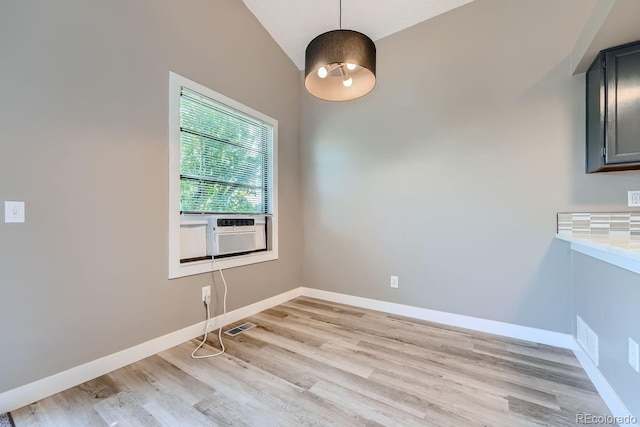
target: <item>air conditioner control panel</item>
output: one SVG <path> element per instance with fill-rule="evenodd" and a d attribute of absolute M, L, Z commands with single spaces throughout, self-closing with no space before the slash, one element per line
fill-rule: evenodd
<path fill-rule="evenodd" d="M 233 233 L 248 232 L 252 232 L 256 231 L 255 220 L 251 218 L 217 218 L 216 221 L 215 231 L 218 233 Z"/>
<path fill-rule="evenodd" d="M 217 218 L 217 227 L 234 227 L 251 226 L 255 226 L 255 220 L 252 218 Z"/>

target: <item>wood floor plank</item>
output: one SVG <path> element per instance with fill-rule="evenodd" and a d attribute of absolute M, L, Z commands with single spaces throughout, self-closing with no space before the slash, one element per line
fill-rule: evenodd
<path fill-rule="evenodd" d="M 572 386 L 555 382 L 545 376 L 533 375 L 540 373 L 526 372 L 526 366 L 522 366 L 513 371 L 510 366 L 500 363 L 493 365 L 491 360 L 485 362 L 478 357 L 473 357 L 473 353 L 467 353 L 465 358 L 455 353 L 459 351 L 447 351 L 447 347 L 443 346 L 436 351 L 430 349 L 422 348 L 418 345 L 397 342 L 392 339 L 377 339 L 375 344 L 363 341 L 358 345 L 384 347 L 392 351 L 402 351 L 406 360 L 417 359 L 419 363 L 424 360 L 428 360 L 430 364 L 424 364 L 422 368 L 434 373 L 442 375 L 455 375 L 462 373 L 473 378 L 485 378 L 489 377 L 493 380 L 503 381 L 545 392 L 550 391 L 569 392 L 573 390 Z M 589 382 L 585 373 L 582 381 Z M 511 366 L 518 366 L 516 363 Z"/>
<path fill-rule="evenodd" d="M 228 354 L 273 375 L 283 379 L 307 391 L 318 379 L 316 372 L 318 369 L 325 372 L 336 369 L 327 365 L 318 363 L 305 356 L 265 343 L 265 346 L 258 352 L 239 343 L 235 340 L 228 340 L 225 344 Z M 311 364 L 311 368 L 307 367 Z"/>
<path fill-rule="evenodd" d="M 148 411 L 141 406 L 139 401 L 130 392 L 122 392 L 101 401 L 95 404 L 94 408 L 107 424 L 110 426 L 153 427 L 161 425 Z"/>
<path fill-rule="evenodd" d="M 141 405 L 156 398 L 161 393 L 167 393 L 171 390 L 147 375 L 139 362 L 116 370 L 106 375 L 118 385 L 118 389 L 124 392 L 135 392 L 136 401 Z M 130 393 L 129 397 L 133 396 Z"/>
<path fill-rule="evenodd" d="M 282 423 L 293 425 L 309 424 L 314 425 L 323 425 L 332 422 L 333 417 L 332 406 L 304 393 L 306 390 L 227 354 L 214 359 L 202 360 L 185 360 L 177 353 L 179 347 L 160 353 L 178 367 L 195 375 L 202 376 L 202 380 L 212 386 L 219 392 L 231 399 L 239 398 L 244 404 L 253 405 L 256 410 L 268 415 L 272 418 L 282 418 Z M 294 420 L 289 423 L 284 420 Z M 255 333 L 255 328 L 250 331 Z"/>
<path fill-rule="evenodd" d="M 167 393 L 161 393 L 155 398 L 143 405 L 144 409 L 150 413 L 153 417 L 161 426 L 170 427 L 176 426 L 187 427 L 197 427 L 206 425 L 211 422 L 206 416 L 195 408 L 187 404 L 174 395 Z"/>
<path fill-rule="evenodd" d="M 310 347 L 301 342 L 274 334 L 270 334 L 258 327 L 251 330 L 251 335 L 263 340 L 269 342 L 293 352 L 299 353 L 308 357 L 318 362 L 341 369 L 365 378 L 369 376 L 373 371 L 372 367 L 362 365 L 348 358 L 338 354 L 333 354 L 318 347 Z"/>
<path fill-rule="evenodd" d="M 278 427 L 282 421 L 276 418 L 268 418 L 263 412 L 258 410 L 253 406 L 249 404 L 243 404 L 220 393 L 216 392 L 195 405 L 195 407 L 207 417 L 212 425 L 221 426 L 253 426 Z"/>
<path fill-rule="evenodd" d="M 557 412 L 549 411 L 545 408 L 536 404 L 513 397 L 509 397 L 509 410 L 511 412 L 523 415 L 525 419 L 532 420 L 536 425 L 560 427 L 567 426 L 571 426 L 575 425 L 574 420 L 568 419 L 562 414 Z"/>
<path fill-rule="evenodd" d="M 519 355 L 528 356 L 545 361 L 554 362 L 570 366 L 581 368 L 580 364 L 571 350 L 567 349 L 553 347 L 537 343 L 525 342 L 521 341 L 517 342 L 490 340 L 481 340 L 480 344 L 486 347 L 507 351 Z"/>
<path fill-rule="evenodd" d="M 257 415 L 250 419 L 262 422 L 273 420 L 277 423 L 286 422 L 287 418 L 278 414 L 278 408 L 285 405 L 283 401 L 279 396 L 280 386 L 280 381 L 276 380 L 271 386 L 263 391 L 258 388 L 256 383 L 252 383 L 250 378 L 238 378 L 238 371 L 243 371 L 243 365 L 235 363 L 227 354 L 211 359 L 195 360 L 184 356 L 188 349 L 184 344 L 160 353 L 160 356 L 189 374 L 213 388 L 217 397 L 227 406 L 233 408 L 239 406 L 244 407 L 247 412 Z M 214 403 L 207 403 L 208 399 L 205 399 L 195 407 L 210 411 L 211 407 Z"/>
<path fill-rule="evenodd" d="M 595 392 L 589 392 L 577 389 L 575 393 L 562 393 L 558 394 L 558 401 L 562 411 L 564 413 L 569 417 L 573 417 L 575 420 L 575 415 L 579 413 L 588 413 L 600 415 L 611 415 L 607 407 L 600 396 Z"/>
<path fill-rule="evenodd" d="M 555 394 L 538 390 L 493 377 L 488 382 L 486 376 L 466 371 L 457 366 L 438 363 L 431 363 L 425 364 L 425 357 L 404 353 L 403 362 L 407 369 L 411 368 L 415 370 L 411 375 L 424 377 L 427 375 L 429 379 L 426 385 L 432 385 L 444 383 L 455 389 L 459 383 L 490 394 L 506 396 L 511 395 L 525 399 L 529 399 L 533 402 L 554 410 L 560 410 Z M 363 348 L 371 348 L 379 354 L 386 354 L 391 358 L 395 357 L 398 350 L 393 350 L 370 343 L 360 343 L 359 346 Z M 450 369 L 440 369 L 446 367 Z"/>
<path fill-rule="evenodd" d="M 577 388 L 589 391 L 595 391 L 595 387 L 586 376 L 577 376 L 572 372 L 562 372 L 552 371 L 537 367 L 523 364 L 497 357 L 484 355 L 473 352 L 463 352 L 456 348 L 448 348 L 448 354 L 454 355 L 464 359 L 470 363 L 485 367 L 498 367 L 509 372 L 544 379 L 559 384 L 563 384 L 573 388 Z"/>
<path fill-rule="evenodd" d="M 108 376 L 102 376 L 72 388 L 44 399 L 12 412 L 15 425 L 56 427 L 60 425 L 60 420 L 64 420 L 65 424 L 69 426 L 106 425 L 100 416 L 94 409 L 93 405 L 99 401 L 111 397 L 119 392 L 118 387 Z"/>
<path fill-rule="evenodd" d="M 266 330 L 272 331 L 274 327 L 278 329 L 278 335 L 285 336 L 284 331 L 288 332 L 287 336 L 306 343 L 307 344 L 315 343 L 316 347 L 326 343 L 328 333 L 332 334 L 332 339 L 339 339 L 355 343 L 360 341 L 360 337 L 350 331 L 344 331 L 337 327 L 324 324 L 308 319 L 298 319 L 294 322 L 283 322 L 281 318 L 274 317 L 264 313 L 260 313 L 251 317 L 252 321 L 254 320 Z M 319 325 L 326 325 L 326 327 L 318 326 Z"/>
<path fill-rule="evenodd" d="M 332 337 L 329 339 L 341 339 L 350 342 L 357 342 L 365 338 L 363 334 L 349 327 L 344 327 L 312 318 L 312 316 L 300 315 L 298 310 L 283 306 L 280 306 L 283 313 L 287 313 L 288 317 L 285 319 L 289 322 L 281 322 L 289 325 L 294 328 L 309 328 L 327 339 L 327 337 Z M 258 316 L 252 316 L 252 318 L 258 320 Z"/>
<path fill-rule="evenodd" d="M 383 371 L 376 371 L 371 379 L 377 383 L 387 385 L 392 387 L 409 389 L 423 401 L 430 403 L 429 407 L 432 411 L 436 410 L 440 413 L 457 414 L 456 419 L 472 424 L 479 418 L 492 425 L 496 425 L 499 420 L 509 419 L 508 403 L 507 399 L 501 396 L 487 393 L 483 390 L 475 390 L 463 384 L 455 384 L 455 387 L 445 382 L 425 383 L 419 374 L 408 376 L 398 376 L 397 374 Z"/>
<path fill-rule="evenodd" d="M 457 332 L 442 336 L 430 334 L 428 328 L 420 328 L 416 327 L 408 328 L 400 321 L 371 313 L 368 313 L 361 317 L 362 321 L 354 322 L 350 319 L 336 316 L 318 309 L 314 309 L 312 319 L 320 321 L 336 326 L 351 330 L 358 333 L 380 338 L 393 337 L 394 340 L 436 350 L 443 344 L 443 338 L 446 338 L 446 343 L 453 346 L 457 345 L 462 348 L 471 349 L 472 345 L 468 340 L 468 335 Z M 293 302 L 288 304 L 295 305 Z"/>
<path fill-rule="evenodd" d="M 280 376 L 295 384 L 304 384 L 305 388 L 310 388 L 320 379 L 327 381 L 386 404 L 393 404 L 407 412 L 420 417 L 425 416 L 424 409 L 429 403 L 419 399 L 411 392 L 407 392 L 380 384 L 376 384 L 362 377 L 329 365 L 320 364 L 302 355 L 274 346 L 265 346 L 263 360 L 259 363 L 263 369 Z M 233 344 L 229 344 L 231 354 L 238 358 L 255 360 L 255 355 L 238 353 Z"/>
<path fill-rule="evenodd" d="M 200 341 L 192 340 L 73 388 L 12 412 L 16 426 L 184 425 L 199 426 L 414 426 L 485 426 L 502 427 L 575 425 L 576 413 L 611 414 L 571 352 L 567 350 L 374 311 L 305 297 L 300 297 L 235 323 L 254 322 L 258 326 L 235 337 L 224 336 L 227 352 L 219 357 L 196 360 L 189 356 Z M 215 352 L 217 336 L 210 336 L 201 354 Z"/>
<path fill-rule="evenodd" d="M 342 317 L 356 317 L 354 318 L 362 317 L 365 313 L 359 309 L 354 307 L 341 304 L 329 303 L 316 299 L 302 297 L 295 300 L 298 304 L 303 305 L 309 307 L 317 308 L 326 312 L 332 312 Z"/>
<path fill-rule="evenodd" d="M 274 319 L 267 315 L 258 314 L 254 316 L 250 317 L 250 321 L 259 325 L 259 329 L 269 333 L 273 333 L 279 337 L 285 338 L 290 341 L 304 343 L 305 346 L 319 348 L 325 341 L 326 337 L 309 329 L 302 328 L 297 325 L 291 325 L 280 320 Z M 255 337 L 257 335 L 247 333 L 247 336 Z M 277 328 L 277 333 L 273 331 Z"/>
<path fill-rule="evenodd" d="M 373 422 L 382 425 L 390 426 L 395 425 L 416 426 L 425 425 L 424 419 L 402 411 L 380 402 L 333 383 L 322 380 L 319 380 L 310 390 L 310 392 L 322 399 L 332 403 L 336 406 L 343 407 L 356 414 L 360 419 Z"/>
<path fill-rule="evenodd" d="M 516 353 L 506 350 L 501 350 L 482 345 L 474 345 L 473 352 L 482 355 L 501 359 L 509 362 L 513 362 L 524 365 L 556 373 L 557 374 L 570 377 L 579 380 L 584 379 L 584 372 L 582 368 L 567 364 L 543 359 L 527 355 Z"/>
<path fill-rule="evenodd" d="M 171 364 L 161 357 L 155 355 L 135 363 L 147 376 L 157 383 L 161 384 L 173 394 L 189 405 L 194 405 L 214 392 L 213 388 L 198 380 Z"/>

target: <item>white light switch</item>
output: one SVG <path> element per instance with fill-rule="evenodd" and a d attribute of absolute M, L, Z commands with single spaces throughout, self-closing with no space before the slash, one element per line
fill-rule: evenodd
<path fill-rule="evenodd" d="M 25 202 L 19 201 L 5 201 L 5 223 L 25 223 Z"/>

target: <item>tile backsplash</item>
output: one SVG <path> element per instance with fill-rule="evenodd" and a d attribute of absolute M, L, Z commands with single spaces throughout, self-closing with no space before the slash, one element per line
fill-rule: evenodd
<path fill-rule="evenodd" d="M 640 238 L 640 212 L 597 212 L 591 213 L 584 212 L 580 213 L 557 213 L 557 230 L 558 234 L 580 236 L 603 236 L 635 238 Z"/>

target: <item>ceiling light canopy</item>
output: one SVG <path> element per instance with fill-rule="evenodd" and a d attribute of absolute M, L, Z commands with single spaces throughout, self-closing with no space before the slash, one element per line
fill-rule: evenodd
<path fill-rule="evenodd" d="M 367 36 L 357 31 L 338 29 L 321 34 L 312 40 L 306 48 L 305 59 L 305 86 L 308 92 L 318 98 L 330 101 L 345 101 L 354 99 L 364 96 L 372 90 L 376 83 L 376 48 L 374 42 Z M 341 4 L 340 6 L 340 28 L 341 26 Z"/>

